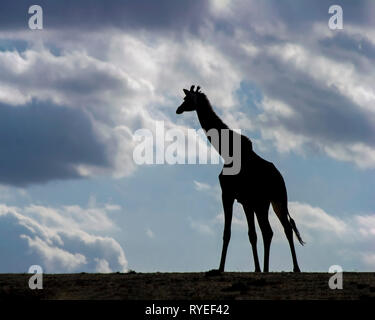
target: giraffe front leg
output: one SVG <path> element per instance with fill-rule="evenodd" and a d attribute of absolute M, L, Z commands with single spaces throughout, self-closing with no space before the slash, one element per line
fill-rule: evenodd
<path fill-rule="evenodd" d="M 231 235 L 231 224 L 232 220 L 233 208 L 234 199 L 231 197 L 227 196 L 223 194 L 222 197 L 223 206 L 224 210 L 224 225 L 223 240 L 223 244 L 221 258 L 220 262 L 219 271 L 223 272 L 224 271 L 227 252 L 228 247 Z"/>
<path fill-rule="evenodd" d="M 254 219 L 254 211 L 252 207 L 246 204 L 243 205 L 248 225 L 248 234 L 250 243 L 252 248 L 254 263 L 255 268 L 255 272 L 261 272 L 258 255 L 257 250 L 257 237 Z"/>

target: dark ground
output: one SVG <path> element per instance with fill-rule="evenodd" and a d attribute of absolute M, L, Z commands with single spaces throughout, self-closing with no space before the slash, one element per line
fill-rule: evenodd
<path fill-rule="evenodd" d="M 43 290 L 31 290 L 28 286 L 29 274 L 0 274 L 0 299 L 45 299 L 49 300 L 80 299 L 90 300 L 95 299 L 102 299 L 149 300 L 153 299 L 164 300 L 198 300 L 267 299 L 282 300 L 295 299 L 332 300 L 349 299 L 353 300 L 362 299 L 375 299 L 375 273 L 343 273 L 343 290 L 331 290 L 328 285 L 328 281 L 332 274 L 324 273 L 272 273 L 264 274 L 230 272 L 219 275 L 208 276 L 203 273 L 145 273 L 79 274 L 43 274 Z"/>

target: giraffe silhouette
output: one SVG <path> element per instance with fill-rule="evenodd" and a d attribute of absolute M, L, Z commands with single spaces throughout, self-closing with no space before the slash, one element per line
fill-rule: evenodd
<path fill-rule="evenodd" d="M 287 202 L 287 192 L 284 180 L 281 174 L 273 164 L 263 159 L 253 151 L 250 139 L 230 129 L 216 114 L 205 94 L 201 92 L 199 85 L 194 92 L 195 86 L 191 86 L 190 90 L 183 89 L 185 95 L 183 103 L 177 108 L 176 113 L 180 114 L 187 111 L 196 111 L 201 125 L 206 134 L 208 139 L 224 160 L 224 166 L 219 176 L 219 180 L 222 191 L 222 201 L 224 212 L 224 225 L 222 253 L 218 272 L 223 272 L 224 270 L 228 246 L 231 235 L 231 226 L 233 211 L 233 205 L 235 200 L 242 204 L 247 219 L 249 240 L 252 247 L 255 268 L 255 272 L 261 272 L 257 250 L 257 236 L 255 226 L 254 211 L 262 233 L 264 248 L 264 272 L 269 272 L 269 258 L 270 248 L 273 232 L 268 219 L 268 211 L 271 204 L 284 229 L 291 251 L 294 272 L 300 272 L 296 255 L 293 238 L 293 230 L 300 244 L 305 245 L 294 221 L 289 214 Z M 235 156 L 240 162 L 240 170 L 235 174 L 225 174 L 224 170 L 234 165 Z M 220 133 L 224 130 L 228 131 L 229 139 L 223 139 Z M 211 130 L 217 130 L 219 139 L 212 139 Z M 240 139 L 237 145 L 233 142 L 236 138 Z M 223 148 L 230 151 L 224 153 Z"/>

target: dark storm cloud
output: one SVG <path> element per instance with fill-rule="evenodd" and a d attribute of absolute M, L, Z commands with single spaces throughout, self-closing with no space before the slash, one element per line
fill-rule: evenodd
<path fill-rule="evenodd" d="M 348 0 L 319 1 L 303 0 L 296 1 L 294 0 L 270 0 L 260 1 L 239 0 L 231 2 L 230 7 L 233 11 L 229 18 L 226 16 L 210 17 L 210 21 L 215 27 L 215 32 L 224 33 L 230 36 L 235 36 L 235 31 L 241 29 L 248 34 L 250 39 L 255 43 L 265 44 L 296 39 L 303 42 L 309 42 L 314 36 L 313 32 L 314 26 L 319 25 L 328 28 L 328 22 L 332 14 L 329 14 L 328 10 L 331 5 L 340 5 L 343 10 L 344 29 L 352 25 L 361 26 L 375 26 L 375 20 L 372 15 L 375 10 L 375 1 L 369 0 L 354 1 Z"/>
<path fill-rule="evenodd" d="M 373 65 L 373 61 L 375 60 L 375 48 L 374 44 L 369 41 L 365 36 L 359 33 L 351 35 L 339 33 L 330 38 L 325 38 L 320 40 L 317 45 L 318 45 L 321 53 L 337 61 L 344 61 L 342 62 L 350 61 L 350 63 L 356 66 L 360 72 L 366 74 Z"/>
<path fill-rule="evenodd" d="M 299 1 L 288 0 L 282 1 L 273 0 L 273 3 L 276 7 L 278 12 L 281 12 L 280 16 L 292 24 L 299 21 L 312 20 L 318 21 L 321 20 L 326 20 L 326 16 L 328 15 L 328 8 L 333 5 L 339 5 L 343 8 L 343 12 L 345 16 L 345 20 L 349 23 L 361 24 L 367 22 L 362 18 L 368 16 L 368 11 L 367 13 L 368 6 L 372 4 L 373 0 L 362 0 L 358 1 L 346 0 L 314 1 L 307 0 Z"/>
<path fill-rule="evenodd" d="M 375 116 L 361 111 L 361 107 L 345 96 L 333 85 L 327 86 L 324 79 L 318 80 L 311 77 L 303 70 L 299 70 L 273 56 L 262 55 L 254 58 L 249 68 L 254 82 L 261 88 L 264 95 L 272 99 L 283 102 L 293 110 L 293 117 L 277 113 L 267 112 L 267 121 L 261 125 L 266 125 L 271 128 L 281 126 L 295 134 L 310 137 L 321 143 L 351 143 L 362 142 L 375 148 Z"/>
<path fill-rule="evenodd" d="M 275 83 L 270 83 L 265 90 L 269 96 L 288 104 L 293 110 L 296 116 L 291 118 L 287 117 L 278 117 L 277 122 L 292 132 L 314 138 L 318 138 L 318 141 L 324 141 L 354 143 L 359 141 L 375 147 L 375 120 L 368 115 L 359 112 L 359 106 L 340 94 L 340 92 L 334 88 L 328 88 L 321 84 L 300 75 L 297 72 L 293 74 L 293 78 L 298 84 L 295 90 L 292 90 L 293 83 L 285 81 L 280 81 L 276 87 Z"/>
<path fill-rule="evenodd" d="M 111 0 L 107 1 L 97 0 L 71 0 L 59 1 L 41 0 L 36 3 L 43 8 L 44 28 L 75 29 L 81 28 L 84 31 L 96 30 L 104 27 L 129 28 L 161 29 L 180 30 L 186 28 L 195 29 L 204 19 L 208 5 L 208 1 L 192 0 L 186 1 L 164 0 L 159 0 L 155 1 L 151 0 Z M 28 27 L 28 8 L 32 5 L 36 4 L 35 1 L 25 0 L 19 0 L 15 1 L 7 1 L 1 3 L 0 18 L 0 29 L 24 29 Z"/>
<path fill-rule="evenodd" d="M 370 83 L 375 57 L 374 44 L 365 31 L 370 31 L 373 21 L 367 12 L 375 3 L 368 1 L 278 1 L 268 0 L 255 3 L 248 7 L 244 0 L 234 10 L 235 22 L 223 19 L 220 23 L 225 23 L 243 32 L 235 34 L 234 41 L 216 34 L 216 45 L 241 71 L 245 80 L 259 89 L 264 97 L 283 103 L 292 109 L 293 115 L 277 112 L 273 109 L 263 109 L 259 128 L 274 132 L 281 130 L 288 132 L 292 136 L 302 136 L 318 146 L 350 146 L 361 143 L 372 149 L 375 147 L 375 117 L 369 110 L 369 105 L 359 105 L 367 100 L 360 94 L 371 96 Z M 328 7 L 333 4 L 342 5 L 344 17 L 344 30 L 333 31 L 328 28 Z M 347 80 L 352 82 L 352 88 L 350 83 L 343 84 L 341 79 L 349 74 L 353 76 Z M 241 44 L 249 45 L 249 51 L 242 49 Z"/>
<path fill-rule="evenodd" d="M 100 166 L 109 166 L 109 161 L 106 155 L 106 146 L 100 143 L 95 134 L 91 123 L 87 115 L 81 110 L 58 106 L 52 107 L 46 104 L 35 102 L 25 106 L 17 107 L 0 104 L 0 184 L 22 186 L 34 183 L 41 183 L 56 179 L 79 178 L 79 174 L 73 166 L 81 164 Z"/>
<path fill-rule="evenodd" d="M 45 28 L 63 29 L 51 42 L 63 48 L 65 44 L 64 39 L 69 39 L 72 34 L 81 33 L 80 45 L 88 47 L 89 55 L 96 56 L 97 50 L 92 46 L 88 31 L 109 27 L 122 28 L 126 33 L 129 28 L 147 29 L 146 42 L 165 40 L 163 31 L 195 30 L 209 19 L 212 29 L 208 28 L 204 36 L 197 37 L 201 41 L 214 46 L 230 62 L 233 69 L 240 70 L 241 78 L 234 80 L 254 82 L 264 96 L 283 102 L 292 108 L 296 116 L 290 119 L 279 114 L 267 115 L 271 130 L 281 126 L 293 133 L 312 138 L 321 144 L 328 142 L 348 143 L 363 142 L 373 147 L 374 120 L 344 93 L 333 86 L 317 80 L 317 76 L 322 76 L 317 65 L 316 77 L 306 70 L 302 70 L 285 61 L 281 55 L 268 53 L 271 45 L 297 44 L 313 57 L 313 55 L 339 59 L 353 66 L 356 72 L 361 68 L 368 75 L 370 71 L 368 63 L 374 61 L 374 47 L 369 40 L 363 39 L 359 40 L 347 31 L 351 23 L 362 25 L 370 24 L 366 10 L 371 6 L 372 2 L 337 1 L 331 2 L 276 0 L 258 1 L 234 1 L 230 8 L 231 14 L 220 13 L 215 15 L 214 10 L 209 10 L 209 1 L 177 1 L 173 0 L 147 1 L 74 1 L 42 1 L 38 3 L 43 7 Z M 24 71 L 22 80 L 18 73 L 9 72 L 5 75 L 7 68 L 3 67 L 3 76 L 23 93 L 28 87 L 62 90 L 77 105 L 91 105 L 103 96 L 106 89 L 126 93 L 125 80 L 119 75 L 107 74 L 100 68 L 95 70 L 95 62 L 91 68 L 80 69 L 71 76 L 65 76 L 65 67 L 55 62 L 47 63 L 42 55 L 35 63 L 38 74 L 31 69 Z M 33 2 L 23 0 L 14 2 L 7 1 L 3 6 L 0 15 L 0 26 L 10 29 L 25 28 L 26 22 L 24 13 Z M 341 4 L 344 11 L 344 31 L 339 31 L 328 35 L 311 27 L 320 22 L 329 31 L 327 23 L 329 18 L 328 9 L 331 4 Z M 72 160 L 68 159 L 66 166 L 61 163 L 62 169 L 61 177 L 78 175 L 71 167 Z M 250 42 L 260 55 L 247 55 L 241 46 Z M 181 71 L 189 73 L 189 66 L 181 59 L 177 59 L 177 63 Z M 189 52 L 190 47 L 185 45 L 183 38 L 175 42 L 176 46 L 185 46 L 184 51 Z M 104 118 L 103 113 L 111 113 L 103 108 L 100 117 L 93 112 L 95 118 Z M 76 59 L 77 67 L 82 64 Z M 167 69 L 168 64 L 159 67 Z M 108 56 L 104 53 L 99 59 Z M 71 100 L 65 103 L 71 105 Z M 174 70 L 170 68 L 172 75 Z"/>
<path fill-rule="evenodd" d="M 301 0 L 297 1 L 293 0 L 285 0 L 281 1 L 277 0 L 265 0 L 267 1 L 262 1 L 263 9 L 266 10 L 270 20 L 275 18 L 275 21 L 281 20 L 289 27 L 290 31 L 294 30 L 295 33 L 300 33 L 310 26 L 314 23 L 321 22 L 327 25 L 329 17 L 332 15 L 328 13 L 329 7 L 333 5 L 339 5 L 343 8 L 344 23 L 361 25 L 364 24 L 368 24 L 370 16 L 369 8 L 373 7 L 373 0 L 362 0 L 358 1 L 346 0 L 317 1 L 305 0 Z"/>

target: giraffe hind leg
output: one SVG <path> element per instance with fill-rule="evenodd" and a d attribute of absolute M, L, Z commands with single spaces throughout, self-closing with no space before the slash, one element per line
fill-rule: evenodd
<path fill-rule="evenodd" d="M 300 272 L 300 268 L 299 268 L 295 250 L 294 242 L 293 237 L 293 229 L 291 223 L 288 218 L 289 212 L 288 214 L 287 202 L 285 201 L 273 201 L 272 204 L 273 209 L 280 221 L 284 229 L 287 239 L 288 240 L 291 252 L 293 261 L 293 268 L 294 272 Z"/>

